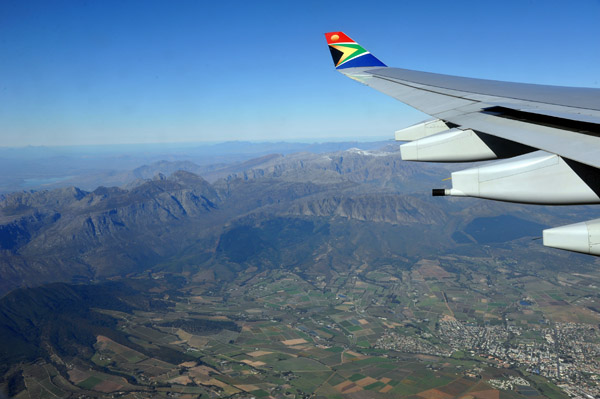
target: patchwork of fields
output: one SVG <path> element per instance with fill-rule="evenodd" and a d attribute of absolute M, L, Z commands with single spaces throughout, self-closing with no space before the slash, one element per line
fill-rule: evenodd
<path fill-rule="evenodd" d="M 110 336 L 98 334 L 91 353 L 75 358 L 55 356 L 22 367 L 26 389 L 16 397 L 66 398 L 72 395 L 136 397 L 167 397 L 175 394 L 182 398 L 250 397 L 259 398 L 394 398 L 407 397 L 427 399 L 468 398 L 515 398 L 568 397 L 556 384 L 561 383 L 561 372 L 529 367 L 527 358 L 505 357 L 497 346 L 521 348 L 549 348 L 547 334 L 560 341 L 559 326 L 571 326 L 570 334 L 576 334 L 578 326 L 585 326 L 590 350 L 597 350 L 600 336 L 595 329 L 600 317 L 594 284 L 600 284 L 600 274 L 581 276 L 573 274 L 536 275 L 507 265 L 487 263 L 480 259 L 443 259 L 439 261 L 421 261 L 409 269 L 395 270 L 391 265 L 372 270 L 364 265 L 346 274 L 336 274 L 327 282 L 321 278 L 287 270 L 241 273 L 234 282 L 222 286 L 200 279 L 185 285 L 166 310 L 128 313 L 103 309 L 95 310 L 118 320 L 117 330 L 120 335 Z M 170 276 L 158 273 L 153 277 L 157 282 Z M 550 353 L 549 364 L 557 363 Z M 156 295 L 166 298 L 159 288 Z"/>

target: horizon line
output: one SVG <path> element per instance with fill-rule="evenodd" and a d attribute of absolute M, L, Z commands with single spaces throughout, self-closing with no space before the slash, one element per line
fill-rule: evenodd
<path fill-rule="evenodd" d="M 171 146 L 194 145 L 205 146 L 233 143 L 268 144 L 286 143 L 293 144 L 317 144 L 338 143 L 357 142 L 364 143 L 386 141 L 395 141 L 393 136 L 380 136 L 368 137 L 360 136 L 358 137 L 345 137 L 343 138 L 337 137 L 305 138 L 291 139 L 271 140 L 267 139 L 263 140 L 236 140 L 214 141 L 186 141 L 164 142 L 117 143 L 74 144 L 37 144 L 15 145 L 0 145 L 0 150 L 9 149 L 33 149 L 54 148 L 87 147 L 104 147 L 137 146 Z"/>

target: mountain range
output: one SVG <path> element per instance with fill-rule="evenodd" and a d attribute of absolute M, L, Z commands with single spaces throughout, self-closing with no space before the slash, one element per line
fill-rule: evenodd
<path fill-rule="evenodd" d="M 99 187 L 90 191 L 72 187 L 4 194 L 0 199 L 0 295 L 19 287 L 39 285 L 50 282 L 86 282 L 169 268 L 188 269 L 192 275 L 212 279 L 226 276 L 249 267 L 296 267 L 309 272 L 327 273 L 345 262 L 405 261 L 447 252 L 483 250 L 480 243 L 507 245 L 538 253 L 560 262 L 566 258 L 589 263 L 589 259 L 547 249 L 522 237 L 541 234 L 542 226 L 569 221 L 591 212 L 588 208 L 557 209 L 506 204 L 478 200 L 431 198 L 428 193 L 431 187 L 438 187 L 450 171 L 461 166 L 431 165 L 402 162 L 396 146 L 387 145 L 375 150 L 350 149 L 326 153 L 271 154 L 232 164 L 204 167 L 189 161 L 160 161 L 134 169 L 121 187 Z"/>

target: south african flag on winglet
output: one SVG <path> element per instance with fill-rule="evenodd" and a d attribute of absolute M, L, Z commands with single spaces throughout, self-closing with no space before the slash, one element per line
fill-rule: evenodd
<path fill-rule="evenodd" d="M 330 32 L 325 34 L 333 60 L 336 69 L 341 69 L 355 67 L 386 67 L 386 65 L 342 32 Z"/>

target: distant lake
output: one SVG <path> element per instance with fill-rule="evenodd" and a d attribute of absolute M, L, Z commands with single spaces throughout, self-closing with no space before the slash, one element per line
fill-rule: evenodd
<path fill-rule="evenodd" d="M 532 304 L 532 303 L 528 301 L 523 300 L 519 302 L 520 305 L 525 306 L 531 306 Z"/>
<path fill-rule="evenodd" d="M 57 183 L 71 178 L 74 176 L 66 176 L 62 177 L 40 178 L 23 179 L 22 188 L 30 188 L 52 184 Z"/>
<path fill-rule="evenodd" d="M 501 215 L 494 217 L 485 217 L 477 218 L 467 225 L 464 231 L 480 244 L 505 242 L 514 240 L 519 238 L 531 236 L 541 236 L 543 229 L 548 226 L 529 221 L 510 215 Z"/>

